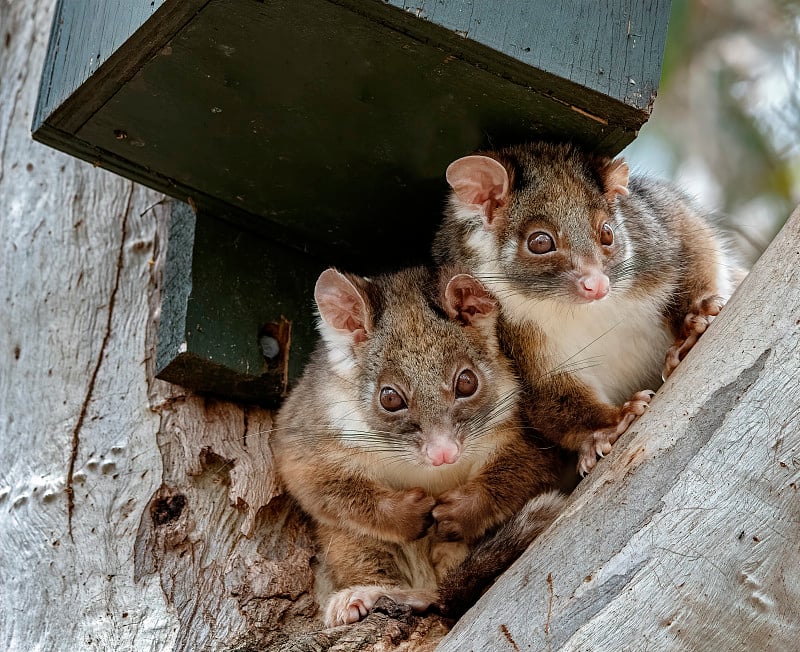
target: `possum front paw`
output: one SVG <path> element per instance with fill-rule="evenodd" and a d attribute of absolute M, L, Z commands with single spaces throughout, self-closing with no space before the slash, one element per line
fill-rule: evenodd
<path fill-rule="evenodd" d="M 426 534 L 433 521 L 432 510 L 437 501 L 420 488 L 413 488 L 407 490 L 394 492 L 381 500 L 380 510 L 385 516 L 388 525 L 399 537 L 403 541 L 412 541 L 420 538 Z"/>
<path fill-rule="evenodd" d="M 382 595 L 382 591 L 377 587 L 366 587 L 353 587 L 339 591 L 330 597 L 325 610 L 324 623 L 326 627 L 332 627 L 354 623 L 366 617 L 377 599 Z"/>
<path fill-rule="evenodd" d="M 706 298 L 694 304 L 690 312 L 686 314 L 679 336 L 667 352 L 661 378 L 666 380 L 695 344 L 724 306 L 725 302 L 723 298 L 715 295 Z"/>
<path fill-rule="evenodd" d="M 483 534 L 476 516 L 481 513 L 479 506 L 479 497 L 473 492 L 457 488 L 443 493 L 439 498 L 436 506 L 433 510 L 432 515 L 436 523 L 436 531 L 438 538 L 444 541 L 456 541 L 478 537 Z"/>
<path fill-rule="evenodd" d="M 380 597 L 385 596 L 398 603 L 409 605 L 416 612 L 422 612 L 426 610 L 436 601 L 438 596 L 433 591 L 406 589 L 390 586 L 372 585 L 351 586 L 333 594 L 329 599 L 325 609 L 324 621 L 325 627 L 334 627 L 354 623 L 366 617 L 373 608 Z"/>
<path fill-rule="evenodd" d="M 596 465 L 598 456 L 603 457 L 611 451 L 612 446 L 616 441 L 630 426 L 634 420 L 645 412 L 654 394 L 651 390 L 643 390 L 633 395 L 630 400 L 623 404 L 620 410 L 620 416 L 617 424 L 592 432 L 585 442 L 580 446 L 577 470 L 580 475 L 584 476 Z"/>

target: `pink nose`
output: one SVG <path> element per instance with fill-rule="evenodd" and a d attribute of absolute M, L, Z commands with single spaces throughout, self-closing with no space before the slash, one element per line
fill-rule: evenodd
<path fill-rule="evenodd" d="M 460 456 L 460 450 L 455 442 L 442 442 L 429 445 L 426 449 L 426 456 L 432 465 L 437 467 L 446 464 L 451 464 L 456 462 Z"/>
<path fill-rule="evenodd" d="M 609 293 L 609 279 L 605 274 L 599 273 L 593 273 L 581 277 L 578 281 L 578 291 L 581 296 L 590 300 L 598 300 L 603 298 Z"/>

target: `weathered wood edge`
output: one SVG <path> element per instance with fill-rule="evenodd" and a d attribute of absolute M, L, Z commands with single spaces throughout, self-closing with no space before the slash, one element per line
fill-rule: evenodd
<path fill-rule="evenodd" d="M 671 4 L 670 0 L 635 2 L 615 0 L 604 3 L 601 11 L 590 5 L 579 5 L 573 2 L 520 2 L 516 0 L 474 0 L 468 3 L 431 0 L 385 0 L 388 4 L 400 8 L 423 21 L 432 22 L 455 34 L 464 42 L 475 42 L 535 69 L 547 70 L 554 76 L 569 80 L 578 86 L 597 92 L 633 108 L 649 112 L 659 81 Z M 558 26 L 556 30 L 543 29 L 537 32 L 534 25 L 514 22 L 501 31 L 497 29 L 496 15 L 510 15 L 526 6 L 526 19 L 541 25 Z M 601 31 L 608 37 L 599 44 L 594 36 L 596 25 L 602 25 Z M 540 43 L 535 39 L 543 37 L 553 39 Z M 570 53 L 582 53 L 571 58 Z"/>
<path fill-rule="evenodd" d="M 597 145 L 601 151 L 607 143 L 616 141 L 619 137 L 613 137 L 617 127 L 634 135 L 649 117 L 655 97 L 655 91 L 639 106 L 632 105 L 573 81 L 539 69 L 476 41 L 461 36 L 436 23 L 421 19 L 398 7 L 386 3 L 360 0 L 327 0 L 344 7 L 386 27 L 403 33 L 417 41 L 454 53 L 465 61 L 482 68 L 513 83 L 527 87 L 530 92 L 539 94 L 570 107 L 591 120 L 606 121 L 611 129 L 608 138 Z"/>
<path fill-rule="evenodd" d="M 124 27 L 131 32 L 123 47 L 119 48 L 113 53 L 57 107 L 50 107 L 49 93 L 56 70 L 56 58 L 60 40 L 57 36 L 67 27 L 59 24 L 62 13 L 60 3 L 54 18 L 50 42 L 48 46 L 32 128 L 35 133 L 46 123 L 67 133 L 73 134 L 130 79 L 143 64 L 165 46 L 175 33 L 191 20 L 210 0 L 182 0 L 177 2 L 168 0 L 141 24 L 134 23 Z"/>
<path fill-rule="evenodd" d="M 171 382 L 170 378 L 162 376 L 167 369 L 180 355 L 185 345 L 185 325 L 187 316 L 188 304 L 192 289 L 192 279 L 191 274 L 195 236 L 196 216 L 189 205 L 177 202 L 171 206 L 166 258 L 164 266 L 158 327 L 155 376 Z"/>
<path fill-rule="evenodd" d="M 726 554 L 740 554 L 739 571 L 729 568 L 721 594 L 706 598 L 681 596 L 668 605 L 674 614 L 704 620 L 706 631 L 687 631 L 686 622 L 673 623 L 673 617 L 652 623 L 637 606 L 623 602 L 646 561 L 678 548 L 686 532 L 660 532 L 667 544 L 636 539 L 654 520 L 663 517 L 665 498 L 680 480 L 690 463 L 705 457 L 720 462 L 712 467 L 729 471 L 726 477 L 712 473 L 707 484 L 728 487 L 750 471 L 769 486 L 754 500 L 774 501 L 768 513 L 790 528 L 800 517 L 777 513 L 778 479 L 796 503 L 798 459 L 790 454 L 790 463 L 748 470 L 749 457 L 724 459 L 731 443 L 756 435 L 741 431 L 725 420 L 763 373 L 781 376 L 779 386 L 796 388 L 764 406 L 759 421 L 766 420 L 768 437 L 747 443 L 747 448 L 760 451 L 797 450 L 800 433 L 791 433 L 791 424 L 771 422 L 779 404 L 784 414 L 800 415 L 800 367 L 775 356 L 791 350 L 800 359 L 800 208 L 796 210 L 708 332 L 656 396 L 647 414 L 616 444 L 612 452 L 574 492 L 563 515 L 456 625 L 436 650 L 440 652 L 501 649 L 571 650 L 598 629 L 607 635 L 597 649 L 637 649 L 634 645 L 654 642 L 644 634 L 645 629 L 662 644 L 688 650 L 717 635 L 732 649 L 752 649 L 766 643 L 756 632 L 752 619 L 762 615 L 760 632 L 769 631 L 771 644 L 763 649 L 784 649 L 780 641 L 795 640 L 800 632 L 800 619 L 789 620 L 782 614 L 795 612 L 800 586 L 760 586 L 745 569 L 762 563 L 745 559 L 745 547 Z M 794 554 L 784 572 L 797 563 L 800 553 L 784 539 L 770 545 L 753 535 L 762 556 L 770 552 L 779 562 Z M 686 505 L 695 523 L 726 531 L 739 529 L 740 523 L 716 523 L 713 508 Z M 634 623 L 628 639 L 608 625 L 609 618 Z M 669 575 L 670 557 L 663 557 L 665 579 L 657 584 L 677 591 Z M 714 557 L 714 551 L 694 550 L 698 558 Z M 721 435 L 713 450 L 705 450 L 711 438 Z M 593 627 L 586 624 L 596 618 L 606 618 Z M 642 554 L 640 562 L 629 557 Z"/>

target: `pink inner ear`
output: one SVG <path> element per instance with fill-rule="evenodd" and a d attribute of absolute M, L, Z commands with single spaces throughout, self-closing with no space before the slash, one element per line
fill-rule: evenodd
<path fill-rule="evenodd" d="M 446 178 L 459 200 L 465 204 L 472 206 L 480 206 L 489 223 L 491 222 L 492 212 L 495 207 L 504 205 L 508 201 L 509 185 L 508 173 L 502 164 L 490 157 L 473 155 L 461 158 L 451 163 L 446 172 Z"/>
<path fill-rule="evenodd" d="M 487 316 L 495 309 L 496 303 L 483 285 L 475 278 L 468 274 L 460 274 L 455 276 L 448 282 L 445 293 L 446 305 L 446 310 L 451 319 L 456 319 L 466 324 L 472 323 L 476 316 Z"/>
<path fill-rule="evenodd" d="M 624 196 L 629 195 L 628 184 L 630 171 L 628 165 L 621 157 L 608 163 L 604 172 L 604 178 L 605 196 L 609 202 L 613 202 L 618 194 Z"/>
<path fill-rule="evenodd" d="M 363 341 L 369 328 L 367 307 L 362 295 L 349 279 L 335 270 L 329 268 L 320 275 L 315 288 L 315 298 L 321 318 L 335 329 L 352 333 L 356 342 Z"/>

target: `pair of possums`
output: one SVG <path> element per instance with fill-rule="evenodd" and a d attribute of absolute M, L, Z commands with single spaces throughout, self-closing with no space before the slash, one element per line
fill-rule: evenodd
<path fill-rule="evenodd" d="M 557 490 L 563 449 L 577 454 L 579 474 L 585 474 L 648 405 L 652 392 L 680 361 L 729 297 L 740 275 L 702 212 L 674 186 L 631 176 L 625 161 L 586 154 L 569 145 L 532 144 L 458 159 L 446 169 L 452 192 L 446 216 L 434 243 L 435 269 L 417 268 L 369 279 L 329 269 L 322 273 L 315 288 L 321 341 L 302 377 L 280 411 L 271 439 L 281 479 L 315 524 L 319 552 L 334 588 L 323 606 L 326 626 L 351 623 L 365 617 L 380 596 L 387 596 L 420 612 L 435 606 L 454 616 L 556 517 L 564 499 Z"/>

